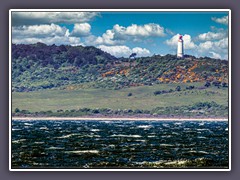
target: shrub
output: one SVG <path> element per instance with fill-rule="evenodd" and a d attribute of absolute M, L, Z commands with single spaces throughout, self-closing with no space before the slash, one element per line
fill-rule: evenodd
<path fill-rule="evenodd" d="M 128 93 L 128 96 L 132 96 L 132 93 Z"/>

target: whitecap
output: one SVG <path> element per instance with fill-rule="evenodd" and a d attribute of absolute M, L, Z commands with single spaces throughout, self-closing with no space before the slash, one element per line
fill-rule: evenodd
<path fill-rule="evenodd" d="M 198 131 L 209 131 L 209 129 L 195 129 Z"/>
<path fill-rule="evenodd" d="M 162 124 L 162 126 L 167 127 L 169 127 L 169 124 Z"/>
<path fill-rule="evenodd" d="M 110 148 L 114 148 L 116 146 L 112 144 L 109 145 Z"/>
<path fill-rule="evenodd" d="M 70 138 L 70 137 L 79 135 L 81 134 L 77 134 L 73 133 L 74 134 L 65 135 L 57 138 L 60 138 L 58 139 Z"/>
<path fill-rule="evenodd" d="M 146 129 L 149 129 L 153 127 L 150 125 L 141 125 L 136 127 Z"/>
<path fill-rule="evenodd" d="M 102 136 L 98 135 L 90 134 L 92 135 L 85 135 L 82 137 L 90 137 L 90 138 L 94 137 L 98 137 L 98 138 Z"/>
<path fill-rule="evenodd" d="M 101 131 L 98 129 L 92 129 L 89 131 L 96 132 Z"/>
<path fill-rule="evenodd" d="M 33 124 L 28 123 L 24 123 L 25 126 L 32 126 Z"/>
<path fill-rule="evenodd" d="M 192 150 L 187 152 L 192 153 L 196 153 L 209 154 L 208 152 L 204 151 L 196 151 Z"/>
<path fill-rule="evenodd" d="M 117 134 L 118 135 L 114 134 L 112 135 L 110 136 L 113 137 L 127 137 L 132 138 L 130 137 L 135 138 L 139 138 L 143 136 L 138 135 L 129 135 Z"/>
<path fill-rule="evenodd" d="M 146 140 L 140 139 L 141 140 L 137 140 L 135 141 L 142 142 L 146 142 Z"/>
<path fill-rule="evenodd" d="M 97 150 L 79 150 L 77 151 L 67 151 L 64 153 L 77 154 L 81 154 L 88 153 L 97 154 L 100 152 Z"/>
<path fill-rule="evenodd" d="M 202 136 L 198 136 L 197 138 L 202 139 L 207 139 L 207 138 Z"/>
<path fill-rule="evenodd" d="M 22 129 L 16 129 L 12 128 L 12 131 L 18 131 Z"/>
<path fill-rule="evenodd" d="M 169 138 L 173 136 L 171 135 L 164 135 L 160 137 L 166 138 Z"/>
<path fill-rule="evenodd" d="M 41 127 L 38 129 L 43 130 L 50 130 L 46 127 Z"/>
<path fill-rule="evenodd" d="M 34 144 L 44 144 L 44 142 L 34 142 Z"/>
<path fill-rule="evenodd" d="M 170 147 L 174 145 L 170 144 L 160 144 L 160 146 L 165 147 Z"/>
<path fill-rule="evenodd" d="M 202 126 L 206 123 L 202 122 L 198 124 L 200 125 L 198 126 Z"/>
<path fill-rule="evenodd" d="M 65 148 L 57 147 L 50 147 L 45 149 L 50 150 L 60 150 Z"/>
<path fill-rule="evenodd" d="M 149 135 L 151 136 L 146 136 L 149 138 L 157 137 L 154 135 Z"/>
<path fill-rule="evenodd" d="M 22 139 L 18 140 L 12 141 L 12 143 L 17 143 L 22 142 L 27 140 L 25 139 Z"/>
<path fill-rule="evenodd" d="M 166 165 L 183 165 L 187 163 L 189 161 L 185 160 L 176 160 L 178 161 L 174 161 L 163 163 Z"/>

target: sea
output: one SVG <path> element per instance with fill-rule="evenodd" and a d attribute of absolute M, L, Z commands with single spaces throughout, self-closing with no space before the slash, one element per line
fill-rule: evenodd
<path fill-rule="evenodd" d="M 180 168 L 195 169 L 201 168 L 214 169 L 227 169 L 229 165 L 229 140 L 228 121 L 195 121 L 183 120 L 179 121 L 123 120 L 75 120 L 12 120 L 11 164 L 13 169 L 83 169 L 87 168 L 92 169 L 139 169 L 143 168 L 154 169 L 176 169 Z"/>

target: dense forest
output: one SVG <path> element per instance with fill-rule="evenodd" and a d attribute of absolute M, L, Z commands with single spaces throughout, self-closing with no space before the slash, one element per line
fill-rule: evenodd
<path fill-rule="evenodd" d="M 19 92 L 36 91 L 36 90 L 57 88 L 62 89 L 75 89 L 87 87 L 115 89 L 121 89 L 127 87 L 148 85 L 146 86 L 151 86 L 155 84 L 168 83 L 205 82 L 206 86 L 211 85 L 228 87 L 228 61 L 205 57 L 197 58 L 193 56 L 186 55 L 184 59 L 179 59 L 173 55 L 159 56 L 161 55 L 154 55 L 150 57 L 139 57 L 135 56 L 127 58 L 117 58 L 99 49 L 92 46 L 82 47 L 84 46 L 76 46 L 62 45 L 58 46 L 54 45 L 49 46 L 42 43 L 30 44 L 32 45 L 12 44 L 12 91 Z"/>

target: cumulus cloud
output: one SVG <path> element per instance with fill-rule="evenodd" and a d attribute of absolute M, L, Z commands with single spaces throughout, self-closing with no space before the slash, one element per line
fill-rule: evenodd
<path fill-rule="evenodd" d="M 184 48 L 187 49 L 192 49 L 196 48 L 196 45 L 192 40 L 191 36 L 187 34 L 186 33 L 183 37 L 184 44 Z M 178 42 L 179 34 L 174 35 L 171 39 L 166 40 L 165 43 L 170 46 L 175 48 L 176 47 L 177 47 Z"/>
<path fill-rule="evenodd" d="M 213 55 L 210 57 L 217 59 L 221 59 L 222 58 L 220 54 L 213 52 L 209 52 Z"/>
<path fill-rule="evenodd" d="M 59 26 L 59 25 L 52 24 L 50 25 L 42 25 L 22 26 L 12 27 L 12 35 L 13 39 L 17 37 L 17 38 L 32 37 L 37 37 L 54 36 L 62 36 L 66 34 L 67 30 L 67 28 Z"/>
<path fill-rule="evenodd" d="M 78 23 L 91 21 L 94 17 L 99 16 L 100 13 L 96 12 L 12 12 L 12 23 L 14 26 L 19 25 L 26 25 L 41 24 L 60 23 Z"/>
<path fill-rule="evenodd" d="M 223 38 L 225 39 L 222 39 L 218 41 L 207 41 L 199 44 L 198 46 L 198 50 L 201 52 L 212 50 L 219 52 L 224 51 L 224 52 L 228 51 L 228 38 Z"/>
<path fill-rule="evenodd" d="M 151 23 L 147 24 L 141 25 L 132 24 L 131 26 L 125 27 L 121 26 L 117 24 L 113 27 L 113 29 L 116 34 L 128 36 L 140 36 L 144 37 L 155 36 L 159 36 L 161 37 L 165 35 L 164 30 L 164 28 L 157 24 Z"/>
<path fill-rule="evenodd" d="M 218 59 L 223 59 L 221 58 L 228 59 L 228 38 L 226 38 L 216 41 L 208 41 L 200 43 L 196 49 L 197 49 L 198 54 L 200 54 L 200 56 L 207 56 L 212 57 Z"/>
<path fill-rule="evenodd" d="M 124 27 L 117 24 L 113 26 L 113 29 L 110 29 L 105 32 L 102 36 L 94 37 L 96 38 L 91 37 L 91 39 L 88 39 L 92 41 L 92 43 L 99 45 L 99 44 L 112 45 L 118 45 L 123 43 L 127 40 L 136 41 L 142 41 L 144 37 L 145 38 L 152 37 L 157 37 L 155 36 L 161 37 L 165 36 L 164 28 L 157 24 L 151 23 L 147 24 L 141 25 L 132 24 L 131 26 Z"/>
<path fill-rule="evenodd" d="M 128 47 L 123 45 L 121 46 L 112 46 L 100 45 L 97 47 L 104 51 L 109 53 L 117 57 L 129 57 L 130 54 L 135 53 L 138 55 L 136 56 L 141 56 L 141 57 L 150 55 L 150 51 L 148 49 L 144 48 L 137 47 L 133 48 L 132 49 Z"/>
<path fill-rule="evenodd" d="M 110 45 L 119 44 L 120 42 L 116 40 L 114 40 L 114 37 L 115 33 L 111 30 L 107 30 L 102 36 L 96 37 L 96 38 L 93 43 L 98 44 L 105 44 Z"/>
<path fill-rule="evenodd" d="M 54 44 L 58 45 L 62 45 L 62 44 L 75 46 L 80 45 L 85 45 L 79 40 L 81 39 L 76 37 L 62 36 L 55 36 L 53 37 L 37 38 L 36 37 L 28 38 L 20 39 L 22 38 L 16 38 L 12 40 L 13 43 L 18 44 L 33 44 L 39 42 L 41 42 L 50 45 Z"/>
<path fill-rule="evenodd" d="M 74 24 L 74 27 L 72 33 L 71 31 L 71 36 L 81 36 L 79 37 L 83 36 L 87 36 L 90 35 L 91 27 L 91 25 L 87 23 L 81 23 L 77 24 Z"/>
<path fill-rule="evenodd" d="M 209 32 L 205 33 L 198 35 L 198 39 L 202 41 L 215 40 L 223 39 L 223 38 L 227 36 L 228 35 L 224 32 L 215 32 L 217 33 L 213 32 Z"/>
<path fill-rule="evenodd" d="M 78 45 L 82 44 L 82 43 L 78 37 L 71 37 L 69 31 L 66 27 L 62 27 L 58 25 L 54 24 L 49 24 L 51 25 L 38 25 L 22 26 L 12 27 L 12 42 L 16 44 L 31 44 L 35 43 L 40 42 L 51 45 L 52 44 L 60 45 L 63 44 Z"/>
<path fill-rule="evenodd" d="M 217 23 L 224 24 L 224 25 L 228 25 L 228 16 L 224 16 L 220 18 L 212 17 L 211 19 Z"/>

